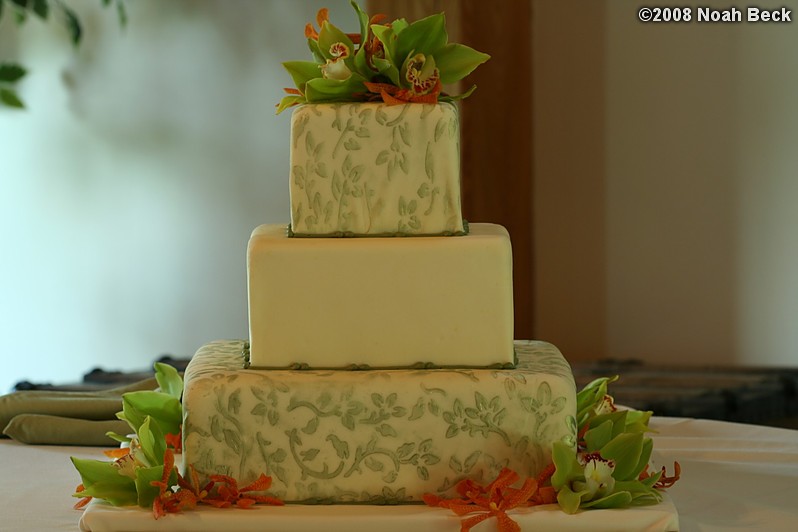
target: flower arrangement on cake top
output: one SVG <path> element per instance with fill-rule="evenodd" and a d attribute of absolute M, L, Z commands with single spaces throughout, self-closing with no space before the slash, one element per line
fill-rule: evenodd
<path fill-rule="evenodd" d="M 435 103 L 442 100 L 453 100 L 465 98 L 473 92 L 475 85 L 460 95 L 450 96 L 442 92 L 443 84 L 457 83 L 490 57 L 463 44 L 449 43 L 443 13 L 435 14 L 411 23 L 402 18 L 386 23 L 384 15 L 369 16 L 352 0 L 351 4 L 357 14 L 361 33 L 345 33 L 330 22 L 328 10 L 324 8 L 317 13 L 318 29 L 309 23 L 304 30 L 314 61 L 291 61 L 282 63 L 295 82 L 295 88 L 285 89 L 287 94 L 277 106 L 277 114 L 296 104 L 341 101 L 383 101 L 389 104 L 410 103 Z"/>

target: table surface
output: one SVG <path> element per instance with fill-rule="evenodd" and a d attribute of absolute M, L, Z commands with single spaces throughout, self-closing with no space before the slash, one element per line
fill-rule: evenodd
<path fill-rule="evenodd" d="M 678 509 L 681 531 L 751 530 L 792 531 L 798 529 L 798 431 L 753 425 L 695 419 L 655 417 L 650 425 L 656 431 L 653 460 L 656 465 L 667 465 L 670 472 L 676 459 L 682 465 L 682 478 L 668 493 Z M 28 446 L 9 440 L 0 440 L 0 470 L 4 476 L 0 493 L 3 508 L 0 530 L 64 530 L 77 531 L 80 512 L 71 508 L 75 501 L 71 495 L 80 478 L 69 461 L 70 456 L 104 459 L 100 448 L 52 446 Z"/>

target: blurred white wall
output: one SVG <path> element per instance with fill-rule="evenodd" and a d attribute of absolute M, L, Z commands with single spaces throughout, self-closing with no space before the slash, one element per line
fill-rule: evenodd
<path fill-rule="evenodd" d="M 31 21 L 18 32 L 7 15 L 0 26 L 0 58 L 18 58 L 32 70 L 20 88 L 29 111 L 0 110 L 0 358 L 0 392 L 21 379 L 74 381 L 92 367 L 139 370 L 164 351 L 187 357 L 205 341 L 247 335 L 245 249 L 250 230 L 260 223 L 288 220 L 287 165 L 288 114 L 274 117 L 273 106 L 290 81 L 278 62 L 309 57 L 301 30 L 321 6 L 330 6 L 334 22 L 356 31 L 347 1 L 143 0 L 128 2 L 129 26 L 120 31 L 113 11 L 101 10 L 99 0 L 72 2 L 86 25 L 85 43 L 73 51 L 59 26 Z M 658 362 L 798 365 L 798 237 L 798 178 L 798 104 L 798 21 L 784 25 L 639 24 L 635 15 L 641 2 L 534 1 L 536 308 L 537 337 L 557 343 L 569 358 L 631 357 Z M 797 19 L 798 1 L 759 3 L 792 8 Z M 728 8 L 723 1 L 700 4 Z"/>
<path fill-rule="evenodd" d="M 32 19 L 18 30 L 8 12 L 0 25 L 0 59 L 17 59 L 31 70 L 19 89 L 29 108 L 24 112 L 0 108 L 0 352 L 0 393 L 20 380 L 75 382 L 90 368 L 144 369 L 163 352 L 188 357 L 203 343 L 217 338 L 241 338 L 247 335 L 245 256 L 249 232 L 260 223 L 288 221 L 288 112 L 275 118 L 274 107 L 291 81 L 279 62 L 292 59 L 311 59 L 302 30 L 322 6 L 330 7 L 335 21 L 357 32 L 357 22 L 346 0 L 291 1 L 140 0 L 128 2 L 129 24 L 120 30 L 114 10 L 101 8 L 99 0 L 71 2 L 85 25 L 84 43 L 73 51 L 64 30 L 54 21 L 44 24 Z"/>
<path fill-rule="evenodd" d="M 798 127 L 798 2 L 762 1 L 755 6 L 792 9 L 792 24 L 758 24 L 640 23 L 636 11 L 651 2 L 604 2 L 536 2 L 535 32 L 536 82 L 536 192 L 537 328 L 540 337 L 557 343 L 571 359 L 604 356 L 641 359 L 660 363 L 798 365 L 798 152 L 795 148 Z M 730 7 L 727 2 L 683 2 L 678 6 L 695 6 Z"/>

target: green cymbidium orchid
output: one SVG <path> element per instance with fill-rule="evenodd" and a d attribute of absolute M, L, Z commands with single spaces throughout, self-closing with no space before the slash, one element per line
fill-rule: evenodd
<path fill-rule="evenodd" d="M 586 386 L 577 396 L 577 418 L 580 429 L 576 452 L 572 447 L 560 442 L 554 443 L 553 458 L 556 470 L 552 478 L 552 485 L 558 493 L 558 502 L 566 513 L 573 513 L 580 509 L 595 508 L 615 508 L 658 503 L 662 497 L 657 488 L 667 487 L 678 479 L 679 468 L 677 463 L 675 477 L 664 478 L 664 470 L 654 474 L 648 474 L 648 466 L 653 446 L 653 440 L 646 436 L 651 415 L 651 411 L 618 410 L 607 392 L 608 383 L 616 381 L 617 377 L 597 379 Z"/>
<path fill-rule="evenodd" d="M 321 9 L 317 16 L 318 31 L 311 23 L 306 26 L 305 33 L 314 61 L 294 61 L 282 63 L 293 79 L 296 88 L 286 89 L 287 94 L 277 106 L 277 113 L 300 103 L 339 101 L 366 101 L 381 100 L 389 104 L 415 102 L 432 103 L 439 101 L 465 98 L 473 92 L 474 86 L 461 95 L 451 96 L 442 93 L 442 84 L 457 83 L 490 57 L 465 45 L 448 42 L 444 14 L 437 14 L 409 23 L 403 18 L 381 25 L 385 17 L 381 14 L 370 18 L 354 0 L 351 4 L 359 20 L 360 33 L 345 33 L 330 23 L 328 9 Z"/>

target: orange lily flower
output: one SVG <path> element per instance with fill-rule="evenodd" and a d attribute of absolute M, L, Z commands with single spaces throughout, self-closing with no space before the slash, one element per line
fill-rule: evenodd
<path fill-rule="evenodd" d="M 323 26 L 323 23 L 329 21 L 329 12 L 328 8 L 322 8 L 317 12 L 317 16 L 316 18 L 319 29 Z M 305 30 L 305 37 L 313 39 L 318 40 L 319 36 L 318 31 L 313 27 L 312 23 L 307 23 Z"/>
<path fill-rule="evenodd" d="M 654 484 L 654 488 L 661 489 L 671 488 L 680 478 L 681 470 L 680 462 L 674 461 L 674 473 L 672 476 L 668 476 L 664 465 L 661 470 L 661 475 L 658 481 Z M 648 465 L 639 475 L 639 480 L 644 480 L 652 475 L 648 471 Z"/>
<path fill-rule="evenodd" d="M 217 495 L 206 497 L 203 502 L 218 508 L 224 508 L 232 506 L 234 504 L 240 508 L 248 508 L 255 504 L 259 503 L 275 505 L 284 505 L 283 501 L 273 497 L 254 494 L 247 492 L 258 491 L 266 491 L 271 485 L 272 481 L 271 477 L 261 474 L 256 481 L 244 487 L 239 489 L 237 485 L 237 481 L 231 477 L 224 475 L 211 475 L 211 482 L 222 484 L 217 489 Z"/>
<path fill-rule="evenodd" d="M 172 450 L 167 448 L 164 455 L 163 473 L 160 481 L 152 481 L 150 484 L 159 488 L 159 493 L 153 502 L 153 514 L 156 519 L 164 516 L 168 513 L 175 513 L 187 509 L 194 508 L 197 503 L 197 498 L 190 490 L 184 490 L 172 491 L 169 481 L 171 474 L 175 467 L 174 462 L 174 454 Z"/>
<path fill-rule="evenodd" d="M 435 104 L 441 91 L 442 87 L 439 78 L 431 91 L 425 94 L 419 94 L 409 89 L 402 89 L 391 84 L 381 83 L 364 82 L 367 89 L 372 93 L 379 96 L 386 104 L 393 105 L 411 103 L 424 103 Z"/>
<path fill-rule="evenodd" d="M 82 509 L 91 501 L 93 497 L 88 496 L 80 499 L 73 507 L 74 509 L 78 510 Z M 85 486 L 81 483 L 76 487 L 76 493 L 82 492 L 85 490 Z"/>
<path fill-rule="evenodd" d="M 165 441 L 168 446 L 173 448 L 175 453 L 182 453 L 182 431 L 177 434 L 173 434 L 169 433 L 165 435 Z"/>
<path fill-rule="evenodd" d="M 305 37 L 318 41 L 319 37 L 319 33 L 324 23 L 329 21 L 329 12 L 328 8 L 321 8 L 317 13 L 316 22 L 318 26 L 318 30 L 315 29 L 312 23 L 307 23 L 304 31 Z M 346 33 L 347 37 L 351 40 L 353 44 L 360 44 L 361 36 L 359 33 Z M 385 15 L 379 15 L 372 17 L 372 21 L 377 20 L 382 20 Z"/>
<path fill-rule="evenodd" d="M 444 499 L 432 494 L 425 494 L 423 500 L 430 506 L 447 508 L 460 516 L 477 513 L 461 522 L 461 532 L 466 532 L 479 523 L 491 517 L 497 518 L 498 532 L 520 532 L 520 526 L 505 513 L 510 509 L 550 503 L 556 501 L 556 495 L 551 487 L 541 487 L 541 484 L 549 479 L 554 471 L 554 467 L 547 467 L 537 479 L 527 478 L 519 489 L 511 486 L 520 480 L 520 476 L 515 472 L 507 468 L 503 469 L 495 480 L 486 486 L 482 486 L 472 480 L 461 481 L 456 488 L 462 499 Z"/>

